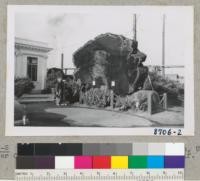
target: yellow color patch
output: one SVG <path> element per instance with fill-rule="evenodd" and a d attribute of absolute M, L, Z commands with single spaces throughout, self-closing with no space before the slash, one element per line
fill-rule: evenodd
<path fill-rule="evenodd" d="M 112 156 L 111 159 L 111 168 L 115 169 L 119 169 L 123 168 L 127 169 L 128 167 L 128 156 Z"/>

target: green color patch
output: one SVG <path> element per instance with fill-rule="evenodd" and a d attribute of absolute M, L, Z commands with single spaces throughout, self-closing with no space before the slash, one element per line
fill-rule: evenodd
<path fill-rule="evenodd" d="M 147 156 L 129 156 L 128 159 L 128 167 L 131 168 L 136 168 L 141 169 L 139 168 L 143 169 L 141 168 L 147 168 Z"/>

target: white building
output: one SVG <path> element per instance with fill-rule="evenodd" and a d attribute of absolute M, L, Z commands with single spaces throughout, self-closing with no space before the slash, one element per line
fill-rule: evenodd
<path fill-rule="evenodd" d="M 41 90 L 45 88 L 45 84 L 47 69 L 48 52 L 52 50 L 46 43 L 35 41 L 19 38 L 15 38 L 15 77 L 26 77 L 30 78 L 33 82 L 35 86 L 35 90 Z"/>

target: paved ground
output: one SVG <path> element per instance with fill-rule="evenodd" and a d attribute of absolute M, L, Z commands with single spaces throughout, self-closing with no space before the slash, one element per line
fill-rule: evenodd
<path fill-rule="evenodd" d="M 52 113 L 50 112 L 46 112 L 46 109 L 49 108 L 53 108 L 57 109 L 57 107 L 51 102 L 39 102 L 37 103 L 32 103 L 26 104 L 26 110 L 27 116 L 29 120 L 30 123 L 29 126 L 71 126 L 61 120 L 65 118 L 65 115 L 61 114 Z"/>
<path fill-rule="evenodd" d="M 117 112 L 106 110 L 92 109 L 76 107 L 58 107 L 52 102 L 41 102 L 35 103 L 26 104 L 27 117 L 28 116 L 30 122 L 30 126 L 77 126 L 88 127 L 92 126 L 105 127 L 147 127 L 154 126 L 152 127 L 159 126 L 183 126 L 183 108 L 177 107 L 179 108 L 172 108 L 168 111 L 164 111 L 156 114 L 151 115 L 151 116 L 146 113 L 142 112 L 137 112 L 135 113 L 131 111 L 125 112 Z"/>
<path fill-rule="evenodd" d="M 72 126 L 86 126 L 107 127 L 129 127 L 148 126 L 146 127 L 152 126 L 153 123 L 148 120 L 147 119 L 132 115 L 121 113 L 109 111 L 92 109 L 82 108 L 51 108 L 46 110 L 47 112 L 59 114 L 64 114 L 66 117 L 62 120 Z"/>
<path fill-rule="evenodd" d="M 149 120 L 150 120 L 155 124 L 153 125 L 160 126 L 167 126 L 171 127 L 172 126 L 176 126 L 180 127 L 184 125 L 184 109 L 183 107 L 173 106 L 175 107 L 171 107 L 166 111 L 161 111 L 157 113 L 150 115 L 146 112 L 137 112 L 131 113 L 133 112 L 129 111 L 130 114 L 135 114 L 135 115 L 144 117 Z"/>

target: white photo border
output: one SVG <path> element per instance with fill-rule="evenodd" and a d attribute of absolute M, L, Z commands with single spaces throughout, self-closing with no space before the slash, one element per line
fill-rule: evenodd
<path fill-rule="evenodd" d="M 14 126 L 14 59 L 14 41 L 15 33 L 14 18 L 16 12 L 35 12 L 46 9 L 50 12 L 57 10 L 60 12 L 88 12 L 107 11 L 109 12 L 111 7 L 113 12 L 121 12 L 123 8 L 123 10 L 132 12 L 137 13 L 144 11 L 155 11 L 167 12 L 173 10 L 177 8 L 181 11 L 191 12 L 190 13 L 193 26 L 194 26 L 194 11 L 193 6 L 59 6 L 37 5 L 8 5 L 7 10 L 7 63 L 6 86 L 6 131 L 5 129 L 6 136 L 107 136 L 111 135 L 120 136 L 128 136 L 132 135 L 137 136 L 153 136 L 155 127 L 150 127 L 146 128 L 142 127 L 132 128 L 111 128 L 103 127 L 105 128 L 91 127 L 34 127 Z M 184 119 L 184 128 L 171 128 L 175 130 L 181 129 L 183 136 L 193 136 L 194 134 L 195 121 L 194 114 L 194 59 L 193 55 L 194 47 L 194 27 L 190 28 L 192 32 L 187 33 L 190 37 L 191 41 L 186 43 L 189 43 L 191 48 L 190 53 L 189 61 L 185 62 L 185 80 Z M 157 129 L 168 129 L 170 128 L 160 127 Z M 177 137 L 177 134 L 173 135 Z"/>

